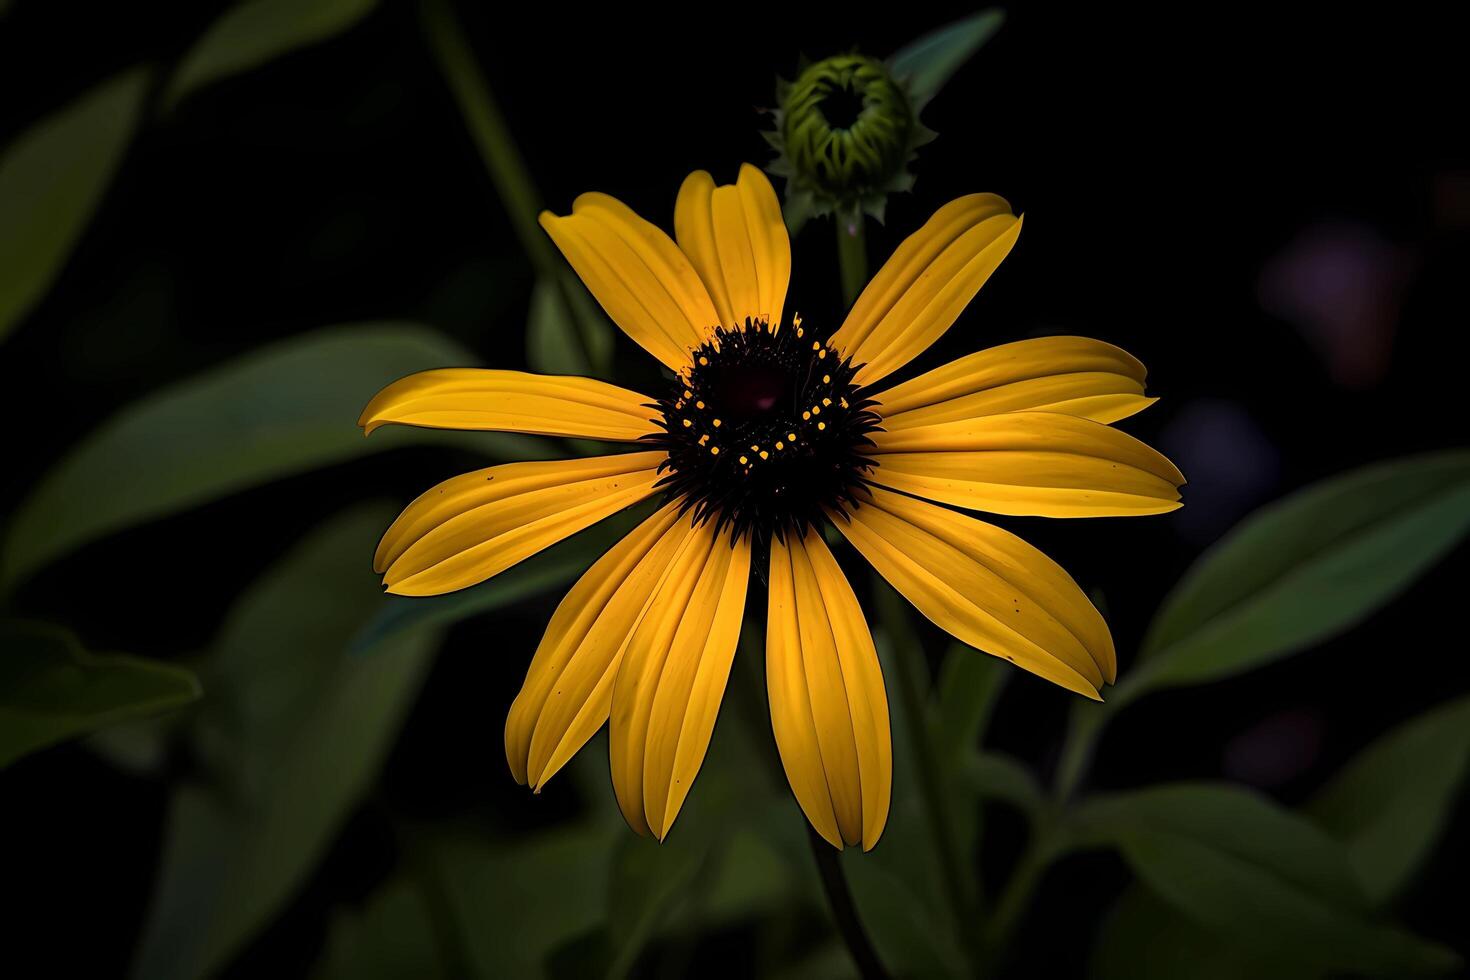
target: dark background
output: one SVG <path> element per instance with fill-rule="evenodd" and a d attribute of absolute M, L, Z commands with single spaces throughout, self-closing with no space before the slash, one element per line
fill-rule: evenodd
<path fill-rule="evenodd" d="M 919 152 L 916 192 L 890 202 L 887 228 L 869 228 L 873 266 L 946 199 L 980 189 L 1004 194 L 1028 220 L 1018 247 L 922 368 L 982 346 L 1048 333 L 1079 333 L 1117 343 L 1145 361 L 1159 404 L 1125 426 L 1169 453 L 1191 479 L 1181 513 L 1138 521 L 1005 521 L 1102 594 L 1124 671 L 1157 601 L 1198 552 L 1256 504 L 1367 461 L 1464 442 L 1462 335 L 1470 324 L 1470 163 L 1461 26 L 1378 8 L 1370 21 L 1335 12 L 1289 20 L 1230 9 L 1188 15 L 1022 8 L 924 113 L 940 140 Z M 140 395 L 272 340 L 330 323 L 383 318 L 424 321 L 458 337 L 494 366 L 519 367 L 532 273 L 422 39 L 414 4 L 390 2 L 345 35 L 220 84 L 143 133 L 57 286 L 0 353 L 0 416 L 6 420 L 0 511 L 8 510 L 76 439 Z M 905 3 L 861 16 L 857 7 L 685 8 L 674 14 L 533 4 L 510 11 L 464 2 L 456 6 L 548 207 L 564 211 L 582 190 L 606 190 L 668 228 L 678 181 L 697 167 L 729 182 L 741 161 L 766 162 L 762 108 L 798 61 L 856 47 L 877 56 L 973 8 Z M 1468 557 L 1463 550 L 1363 626 L 1323 648 L 1238 679 L 1142 702 L 1107 733 L 1091 781 L 1100 787 L 1224 775 L 1295 804 L 1379 731 L 1470 685 L 1461 618 Z M 441 450 L 403 450 L 275 484 L 92 545 L 29 582 L 12 611 L 69 623 L 91 647 L 179 657 L 207 642 L 231 598 L 310 526 L 356 500 L 391 495 L 403 501 L 460 467 Z M 166 788 L 119 774 L 73 745 L 27 758 L 0 778 L 6 883 L 27 903 L 7 942 L 44 952 L 51 972 L 113 975 L 127 963 L 150 889 Z M 387 768 L 382 795 L 412 817 L 464 816 L 512 829 L 542 823 L 570 804 L 553 788 L 537 799 L 513 784 L 501 758 L 502 720 L 557 594 L 455 628 Z M 176 58 L 211 20 L 217 8 L 22 2 L 0 21 L 0 142 L 125 66 Z M 332 906 L 364 895 L 395 861 L 387 829 L 365 808 L 287 915 L 249 950 L 236 972 L 300 973 L 310 965 Z M 1087 856 L 1056 867 L 1020 940 L 1036 967 L 1078 973 L 1099 914 L 1128 878 L 1116 858 Z M 1042 682 L 1017 673 L 992 728 L 994 743 L 1047 771 L 1060 743 L 1067 699 Z M 1470 953 L 1463 930 L 1467 836 L 1453 830 L 1402 908 L 1411 928 Z M 809 324 L 841 322 L 831 226 L 817 221 L 796 242 L 792 302 Z M 1001 821 L 987 846 L 987 879 L 1005 872 L 1020 831 Z M 637 389 L 653 363 L 621 339 L 622 378 Z M 703 949 L 696 964 L 740 963 L 738 935 Z"/>

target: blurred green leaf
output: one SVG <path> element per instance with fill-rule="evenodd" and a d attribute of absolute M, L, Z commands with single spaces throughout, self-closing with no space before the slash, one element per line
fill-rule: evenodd
<path fill-rule="evenodd" d="M 1306 809 L 1309 816 L 1347 845 L 1348 855 L 1371 900 L 1380 905 L 1395 896 L 1432 851 L 1445 826 L 1470 765 L 1470 698 L 1461 698 L 1429 712 L 1385 734 L 1349 763 Z"/>
<path fill-rule="evenodd" d="M 1150 629 L 1137 665 L 1109 700 L 1120 704 L 1146 690 L 1209 681 L 1237 674 L 1316 644 L 1352 626 L 1393 598 L 1458 543 L 1470 525 L 1470 452 L 1460 450 L 1395 460 L 1329 479 L 1255 512 L 1197 562 L 1165 601 Z"/>
<path fill-rule="evenodd" d="M 896 79 L 906 82 L 915 113 L 938 93 L 954 73 L 999 30 L 1005 19 L 1003 11 L 993 8 L 981 12 L 928 34 L 910 43 L 889 58 L 889 67 Z"/>
<path fill-rule="evenodd" d="M 0 587 L 8 588 L 40 567 L 103 535 L 299 472 L 407 445 L 453 445 L 477 450 L 501 459 L 555 457 L 552 445 L 524 436 L 391 426 L 366 439 L 355 422 L 370 398 L 385 384 L 421 369 L 472 364 L 474 359 L 457 344 L 430 329 L 412 324 L 384 324 L 334 326 L 277 343 L 158 391 L 122 410 L 70 450 L 20 505 L 10 524 L 0 565 Z"/>
<path fill-rule="evenodd" d="M 353 653 L 368 653 L 378 648 L 382 641 L 406 631 L 430 625 L 447 625 L 510 606 L 559 587 L 577 578 L 649 513 L 650 507 L 643 505 L 614 516 L 525 560 L 487 581 L 459 591 L 437 596 L 419 597 L 388 596 L 379 611 L 362 629 L 352 643 Z"/>
<path fill-rule="evenodd" d="M 121 722 L 160 713 L 198 699 L 199 683 L 190 671 L 172 665 L 120 655 L 98 656 L 87 652 L 67 630 L 45 624 L 5 620 L 0 623 L 0 767 L 41 748 Z"/>
<path fill-rule="evenodd" d="M 934 723 L 924 652 L 898 595 L 884 585 L 879 589 L 874 638 L 887 691 L 893 744 L 893 784 L 889 816 L 882 836 L 871 853 L 850 847 L 841 855 L 857 909 L 883 964 L 896 975 L 956 975 L 969 972 L 958 935 L 960 911 L 950 899 L 940 842 L 936 839 L 935 818 L 921 782 L 919 753 L 928 749 L 916 743 L 916 736 Z M 922 696 L 919 719 L 912 718 L 902 685 L 909 682 Z M 962 790 L 961 783 L 949 782 L 947 790 Z M 949 869 L 965 875 L 969 869 Z M 972 794 L 967 805 L 979 798 Z M 909 671 L 907 680 L 899 672 Z"/>
<path fill-rule="evenodd" d="M 859 848 L 848 848 L 841 855 L 842 866 L 855 899 L 861 920 L 884 966 L 896 977 L 955 977 L 971 974 L 965 956 L 948 925 L 949 917 L 914 887 L 920 882 L 892 863 L 878 859 L 878 849 L 865 855 Z"/>
<path fill-rule="evenodd" d="M 330 929 L 325 952 L 314 973 L 317 980 L 398 980 L 411 977 L 417 980 L 439 980 L 450 976 L 441 960 L 428 910 L 415 884 L 409 879 L 393 879 L 372 895 L 360 909 L 337 912 Z"/>
<path fill-rule="evenodd" d="M 187 721 L 186 712 L 175 712 L 151 718 L 114 725 L 91 734 L 84 742 L 86 748 L 118 769 L 136 776 L 149 777 L 160 775 L 168 762 L 171 744 Z"/>
<path fill-rule="evenodd" d="M 774 799 L 766 804 L 764 817 L 733 827 L 707 880 L 700 885 L 700 924 L 707 928 L 721 928 L 739 920 L 764 915 L 781 914 L 789 902 L 804 901 L 810 904 L 820 904 L 817 879 L 805 850 L 803 816 L 791 799 Z M 742 811 L 747 818 L 753 814 L 753 808 Z M 785 841 L 774 839 L 784 835 Z"/>
<path fill-rule="evenodd" d="M 453 841 L 434 848 L 456 926 L 475 974 L 483 978 L 547 976 L 547 962 L 557 949 L 601 925 L 607 912 L 608 880 L 619 836 L 630 831 L 600 823 L 550 830 L 495 849 L 478 841 Z"/>
<path fill-rule="evenodd" d="M 258 67 L 273 59 L 297 49 L 326 40 L 350 28 L 376 7 L 376 0 L 244 0 L 216 19 L 186 54 L 168 84 L 167 101 L 171 106 L 198 89 L 229 76 Z"/>
<path fill-rule="evenodd" d="M 1098 929 L 1088 968 L 1088 976 L 1096 980 L 1241 980 L 1309 980 L 1319 972 L 1296 962 L 1265 959 L 1191 921 L 1147 889 L 1136 884 L 1125 891 Z"/>
<path fill-rule="evenodd" d="M 532 293 L 526 345 L 527 362 L 531 370 L 544 374 L 607 377 L 610 372 L 613 349 L 613 332 L 606 317 L 581 284 L 568 274 L 552 279 L 539 279 Z"/>
<path fill-rule="evenodd" d="M 57 113 L 40 121 L 0 152 L 0 341 L 41 300 L 60 272 L 105 193 L 135 131 L 148 84 L 147 71 L 134 70 L 112 78 Z"/>
<path fill-rule="evenodd" d="M 958 763 L 956 772 L 960 782 L 974 791 L 979 797 L 997 800 L 1008 803 L 1027 813 L 1035 813 L 1044 802 L 1044 795 L 1033 773 L 1019 761 L 1005 754 L 996 752 L 971 752 Z"/>
<path fill-rule="evenodd" d="M 1008 675 L 999 658 L 986 655 L 964 644 L 956 642 L 949 647 L 941 664 L 938 686 L 937 736 L 940 750 L 953 757 L 968 755 L 977 748 Z"/>
<path fill-rule="evenodd" d="M 350 811 L 373 781 L 427 670 L 437 638 L 424 632 L 399 636 L 381 656 L 366 659 L 347 656 L 347 642 L 384 599 L 363 561 L 392 510 L 376 505 L 351 509 L 318 528 L 238 600 L 207 659 L 204 670 L 206 693 L 189 732 L 194 756 L 203 766 L 209 782 L 182 785 L 171 800 L 161 868 L 135 966 L 135 975 L 151 978 L 192 977 L 216 974 L 274 915 L 316 865 Z"/>
<path fill-rule="evenodd" d="M 1093 798 L 1073 813 L 1076 843 L 1116 847 L 1151 891 L 1199 924 L 1259 953 L 1311 966 L 1396 975 L 1446 971 L 1458 963 L 1453 952 L 1372 920 L 1344 848 L 1309 822 L 1252 793 L 1224 785 L 1182 783 Z"/>
<path fill-rule="evenodd" d="M 608 890 L 608 915 L 607 930 L 612 948 L 610 963 L 603 975 L 610 978 L 621 978 L 629 975 L 643 947 L 655 930 L 691 886 L 716 849 L 715 842 L 706 835 L 698 836 L 686 835 L 670 836 L 664 843 L 627 833 L 618 844 L 612 865 Z"/>

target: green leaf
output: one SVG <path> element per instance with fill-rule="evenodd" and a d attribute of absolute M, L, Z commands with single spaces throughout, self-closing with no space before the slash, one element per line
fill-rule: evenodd
<path fill-rule="evenodd" d="M 85 651 L 70 632 L 46 624 L 16 621 L 0 621 L 0 768 L 35 750 L 125 721 L 146 717 L 184 705 L 198 698 L 200 685 L 192 673 L 179 667 L 121 655 L 97 656 Z"/>
<path fill-rule="evenodd" d="M 373 894 L 359 910 L 337 912 L 328 935 L 326 950 L 313 975 L 319 980 L 398 980 L 407 976 L 423 980 L 439 980 L 450 975 L 441 959 L 428 909 L 414 883 L 406 878 L 392 880 Z"/>
<path fill-rule="evenodd" d="M 560 587 L 574 580 L 646 516 L 650 508 L 644 505 L 610 518 L 525 560 L 484 583 L 440 596 L 412 597 L 389 596 L 376 615 L 366 624 L 352 643 L 353 653 L 373 652 L 385 639 L 429 625 L 443 626 L 507 607 Z"/>
<path fill-rule="evenodd" d="M 1147 635 L 1137 668 L 1117 688 L 1111 701 L 1123 702 L 1146 690 L 1209 681 L 1238 674 L 1314 645 L 1354 625 L 1393 598 L 1457 544 L 1470 526 L 1470 451 L 1453 451 L 1395 460 L 1332 478 L 1266 507 L 1246 519 L 1196 563 L 1164 603 Z"/>
<path fill-rule="evenodd" d="M 1427 713 L 1382 736 L 1345 767 L 1307 808 L 1307 814 L 1347 846 L 1349 857 L 1371 900 L 1380 905 L 1394 897 L 1431 853 L 1446 824 L 1470 766 L 1470 698 L 1463 697 Z"/>
<path fill-rule="evenodd" d="M 532 294 L 526 342 L 528 367 L 533 371 L 546 374 L 607 377 L 610 372 L 613 349 L 613 334 L 606 317 L 581 284 L 568 274 L 558 278 L 538 280 Z"/>
<path fill-rule="evenodd" d="M 1191 921 L 1147 889 L 1135 884 L 1124 892 L 1098 930 L 1087 973 L 1092 980 L 1241 980 L 1306 980 L 1318 974 L 1300 963 L 1266 960 Z"/>
<path fill-rule="evenodd" d="M 381 656 L 368 659 L 347 656 L 347 642 L 384 599 L 364 561 L 392 509 L 375 506 L 351 509 L 316 530 L 244 594 L 233 609 L 204 665 L 205 697 L 189 730 L 193 756 L 205 767 L 206 779 L 179 787 L 170 803 L 161 868 L 134 970 L 137 976 L 152 978 L 194 977 L 217 974 L 291 897 L 323 855 L 348 814 L 369 788 L 418 690 L 436 644 L 436 637 L 423 632 L 397 637 Z"/>
<path fill-rule="evenodd" d="M 80 442 L 45 476 L 14 514 L 0 561 L 0 587 L 7 588 L 44 565 L 103 535 L 299 472 L 407 445 L 450 445 L 476 449 L 500 458 L 553 457 L 551 446 L 527 436 L 389 427 L 365 439 L 355 420 L 367 402 L 384 384 L 421 369 L 472 364 L 474 359 L 458 345 L 428 328 L 407 324 L 362 324 L 327 328 L 274 344 L 154 393 L 126 408 Z"/>
<path fill-rule="evenodd" d="M 888 695 L 894 766 L 890 811 L 882 837 L 871 853 L 850 847 L 841 854 L 859 914 L 884 965 L 896 975 L 960 975 L 969 971 L 958 930 L 964 926 L 956 918 L 964 913 L 950 900 L 943 864 L 947 859 L 935 834 L 935 815 L 928 810 L 930 802 L 920 782 L 919 753 L 928 750 L 917 738 L 934 724 L 927 665 L 904 600 L 886 585 L 878 588 L 874 638 Z M 921 695 L 919 718 L 912 718 L 904 691 L 906 683 Z M 939 805 L 954 804 L 946 798 Z M 968 839 L 968 829 L 959 830 Z"/>
<path fill-rule="evenodd" d="M 608 891 L 608 913 L 607 930 L 612 946 L 611 965 L 601 974 L 612 979 L 628 976 L 644 946 L 655 930 L 686 894 L 715 849 L 714 842 L 708 835 L 674 835 L 662 843 L 627 833 L 619 843 L 613 860 Z"/>
<path fill-rule="evenodd" d="M 946 921 L 943 912 L 935 907 L 915 888 L 916 882 L 893 863 L 879 859 L 879 848 L 866 855 L 855 847 L 842 852 L 841 863 L 855 900 L 864 929 L 869 935 L 882 963 L 896 977 L 963 977 L 972 972 L 950 929 L 939 924 Z"/>
<path fill-rule="evenodd" d="M 185 55 L 169 82 L 167 100 L 171 106 L 200 88 L 224 78 L 258 67 L 277 57 L 303 47 L 326 40 L 350 28 L 375 8 L 377 0 L 244 0 L 217 19 Z"/>
<path fill-rule="evenodd" d="M 1004 668 L 1001 659 L 986 655 L 962 643 L 952 643 L 941 665 L 938 686 L 938 707 L 937 738 L 940 750 L 955 758 L 971 754 L 977 747 L 1009 674 Z"/>
<path fill-rule="evenodd" d="M 596 928 L 606 916 L 610 866 L 619 835 L 630 833 L 626 828 L 599 824 L 553 830 L 522 838 L 496 850 L 476 841 L 451 841 L 435 849 L 457 931 L 476 974 L 482 977 L 545 977 L 549 958 L 561 946 Z"/>
<path fill-rule="evenodd" d="M 930 33 L 910 43 L 890 57 L 888 65 L 895 78 L 907 84 L 908 92 L 916 114 L 939 92 L 953 74 L 961 67 L 999 30 L 1005 19 L 1002 10 L 992 8 Z"/>
<path fill-rule="evenodd" d="M 1044 804 L 1044 795 L 1032 772 L 1016 759 L 1001 752 L 971 752 L 957 765 L 955 791 L 957 796 L 961 786 L 971 789 L 980 797 L 1002 801 L 1029 813 L 1037 812 Z"/>
<path fill-rule="evenodd" d="M 135 131 L 148 84 L 147 72 L 135 69 L 111 79 L 23 133 L 0 154 L 0 339 L 4 338 L 43 297 L 57 277 L 103 197 Z"/>
<path fill-rule="evenodd" d="M 1395 975 L 1445 971 L 1458 962 L 1452 952 L 1370 919 L 1365 898 L 1341 846 L 1309 822 L 1249 792 L 1223 785 L 1180 783 L 1096 798 L 1074 812 L 1076 843 L 1116 847 L 1147 887 L 1196 923 L 1258 953 L 1310 966 Z"/>

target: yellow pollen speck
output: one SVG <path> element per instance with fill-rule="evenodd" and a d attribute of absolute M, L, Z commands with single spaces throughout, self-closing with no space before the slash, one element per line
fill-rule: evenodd
<path fill-rule="evenodd" d="M 683 392 L 684 398 L 688 399 L 693 397 L 692 391 L 687 389 Z"/>
<path fill-rule="evenodd" d="M 811 416 L 811 413 L 807 411 L 804 411 L 802 416 L 803 420 L 809 420 Z"/>
<path fill-rule="evenodd" d="M 831 384 L 831 379 L 830 375 L 824 375 L 822 380 L 824 384 Z"/>
<path fill-rule="evenodd" d="M 839 399 L 841 407 L 845 409 L 849 408 L 849 404 L 845 398 Z"/>
<path fill-rule="evenodd" d="M 709 448 L 713 456 L 714 455 L 718 455 L 720 451 L 719 446 L 713 446 Z"/>
<path fill-rule="evenodd" d="M 825 349 L 823 349 L 818 351 L 818 355 L 819 359 L 824 359 L 827 353 Z"/>
<path fill-rule="evenodd" d="M 819 430 L 824 430 L 826 426 L 824 422 L 819 422 L 817 426 Z"/>
<path fill-rule="evenodd" d="M 699 441 L 699 445 L 703 446 L 707 444 L 709 438 L 708 434 L 700 435 Z"/>
<path fill-rule="evenodd" d="M 755 444 L 752 444 L 751 449 L 753 451 L 759 451 L 759 446 Z"/>
<path fill-rule="evenodd" d="M 798 326 L 796 331 L 798 339 L 802 338 L 804 331 Z"/>
<path fill-rule="evenodd" d="M 707 366 L 709 362 L 706 356 L 700 356 L 699 360 L 700 366 Z"/>
<path fill-rule="evenodd" d="M 769 451 L 761 451 L 759 454 L 763 460 L 769 457 Z"/>
<path fill-rule="evenodd" d="M 812 414 L 819 415 L 821 410 L 820 406 L 814 405 L 811 410 Z"/>
<path fill-rule="evenodd" d="M 788 440 L 794 443 L 796 441 L 797 437 L 795 433 L 788 433 Z"/>
<path fill-rule="evenodd" d="M 713 426 L 717 428 L 721 426 L 722 420 L 717 418 L 712 420 Z"/>
<path fill-rule="evenodd" d="M 778 440 L 775 444 L 775 449 L 779 451 L 784 448 L 784 443 Z"/>
<path fill-rule="evenodd" d="M 815 351 L 820 350 L 820 346 L 821 346 L 819 342 L 814 341 L 812 348 Z"/>
<path fill-rule="evenodd" d="M 701 400 L 702 401 L 696 401 L 696 408 L 702 411 L 705 407 L 705 403 Z"/>
<path fill-rule="evenodd" d="M 832 403 L 831 398 L 822 398 L 822 405 L 825 407 L 830 407 Z"/>
<path fill-rule="evenodd" d="M 748 464 L 748 459 L 746 456 L 742 455 L 738 461 L 742 464 Z"/>
<path fill-rule="evenodd" d="M 683 422 L 684 427 L 692 427 L 692 421 L 688 419 L 684 419 Z"/>

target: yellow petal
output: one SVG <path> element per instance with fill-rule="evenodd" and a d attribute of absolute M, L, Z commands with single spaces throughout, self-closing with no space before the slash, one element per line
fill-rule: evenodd
<path fill-rule="evenodd" d="M 658 431 L 651 398 L 604 382 L 574 376 L 545 376 L 507 370 L 454 368 L 422 371 L 394 382 L 377 393 L 358 420 L 367 435 L 380 426 L 393 423 L 435 428 L 501 431 L 631 442 Z"/>
<path fill-rule="evenodd" d="M 614 685 L 610 724 L 610 758 L 615 792 L 625 818 L 633 830 L 663 839 L 677 816 L 707 750 L 738 639 L 749 573 L 750 549 L 748 537 L 732 543 L 728 532 L 715 533 L 713 522 L 707 522 L 686 537 L 667 566 L 648 609 L 630 638 Z"/>
<path fill-rule="evenodd" d="M 952 505 L 1008 515 L 1060 517 L 1095 517 L 1158 514 L 1178 509 L 1183 476 L 1168 459 L 1139 440 L 1107 425 L 1068 415 L 1034 412 L 1015 412 L 873 433 L 875 466 L 868 477 L 873 482 Z"/>
<path fill-rule="evenodd" d="M 939 506 L 879 488 L 872 488 L 870 499 L 849 510 L 847 517 L 828 512 L 841 531 L 877 570 L 926 617 L 965 643 L 1004 659 L 1070 690 L 1098 700 L 1098 686 L 1115 678 L 1115 653 L 1107 625 L 1070 576 L 1043 553 L 1004 530 Z"/>
<path fill-rule="evenodd" d="M 682 184 L 675 207 L 675 235 L 681 249 L 686 253 L 703 280 L 719 314 L 719 322 L 727 327 L 742 324 L 747 317 L 768 319 L 773 325 L 780 325 L 791 269 L 790 244 L 776 195 L 767 177 L 758 168 L 743 164 L 736 184 L 717 187 L 707 171 L 695 171 Z"/>
<path fill-rule="evenodd" d="M 1017 241 L 1022 220 L 1012 214 L 1006 200 L 988 193 L 962 197 L 940 208 L 923 227 L 907 238 L 863 291 L 843 324 L 829 341 L 841 354 L 861 366 L 854 377 L 859 384 L 872 384 L 908 362 L 937 340 L 951 325 Z"/>
<path fill-rule="evenodd" d="M 375 569 L 383 573 L 387 591 L 404 595 L 430 595 L 457 590 L 489 578 L 544 548 L 650 495 L 660 477 L 656 468 L 667 458 L 664 452 L 645 452 L 583 459 L 505 464 L 462 474 L 433 487 L 410 504 L 386 532 L 375 555 Z"/>
<path fill-rule="evenodd" d="M 600 194 L 583 194 L 574 203 L 572 215 L 559 217 L 544 211 L 539 220 L 606 312 L 628 335 L 671 369 L 679 372 L 688 366 L 692 349 L 701 344 L 717 321 L 717 314 L 700 279 L 686 257 L 661 229 L 641 218 L 616 199 Z"/>
<path fill-rule="evenodd" d="M 516 780 L 538 791 L 607 720 L 611 704 L 613 684 L 627 642 L 645 612 L 675 551 L 692 531 L 687 522 L 679 522 L 677 503 L 661 508 L 600 559 L 577 582 L 557 608 L 534 655 L 524 683 L 509 712 L 505 732 L 506 756 Z"/>
<path fill-rule="evenodd" d="M 888 709 L 882 674 L 865 618 L 850 586 L 818 532 L 810 529 L 803 540 L 771 541 L 766 669 L 773 729 L 784 769 L 797 800 L 818 833 L 839 849 L 846 844 L 872 849 L 885 825 L 891 797 L 892 755 Z"/>
<path fill-rule="evenodd" d="M 1041 411 L 1072 415 L 1110 424 L 1139 411 L 1156 401 L 1143 395 L 1146 370 L 1138 360 L 1115 346 L 1087 338 L 1063 336 L 1025 340 L 988 349 L 957 359 L 877 395 L 884 428 L 890 430 L 1014 411 Z"/>

